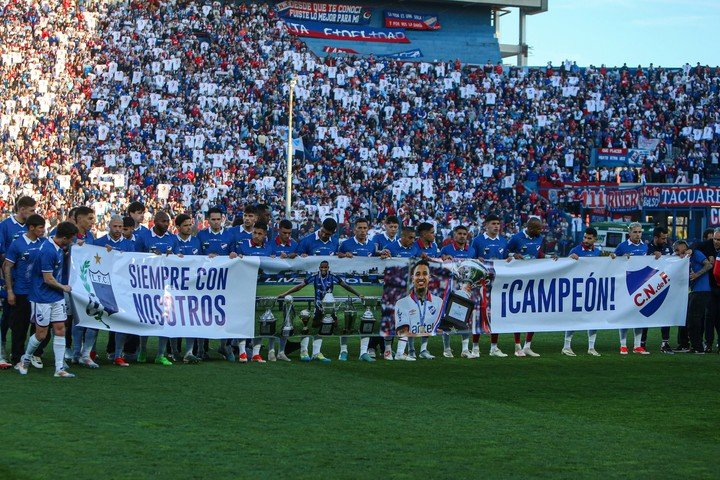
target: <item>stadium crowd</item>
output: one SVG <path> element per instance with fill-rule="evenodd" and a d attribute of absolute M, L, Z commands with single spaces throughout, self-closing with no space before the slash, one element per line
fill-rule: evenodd
<path fill-rule="evenodd" d="M 3 6 L 2 85 L 0 194 L 7 212 L 20 194 L 34 196 L 53 224 L 71 205 L 90 204 L 103 225 L 135 198 L 148 205 L 148 217 L 159 208 L 171 213 L 190 212 L 199 220 L 211 205 L 218 205 L 232 220 L 246 204 L 266 202 L 283 211 L 289 78 L 297 76 L 294 135 L 302 141 L 296 153 L 292 222 L 301 235 L 313 229 L 320 220 L 332 215 L 348 235 L 352 217 L 368 216 L 376 227 L 385 215 L 397 214 L 405 226 L 430 220 L 445 236 L 460 222 L 476 234 L 486 213 L 498 214 L 511 235 L 533 214 L 542 218 L 557 239 L 567 227 L 562 211 L 524 185 L 538 180 L 647 182 L 704 181 L 707 169 L 718 160 L 717 90 L 720 70 L 699 66 L 670 70 L 659 68 L 578 68 L 574 63 L 527 69 L 487 65 L 473 68 L 457 62 L 417 63 L 348 56 L 316 58 L 299 39 L 288 34 L 270 5 L 253 3 L 232 5 L 215 2 L 133 1 L 128 2 L 11 0 Z M 635 148 L 642 137 L 661 140 L 641 167 L 616 171 L 588 166 L 591 147 Z"/>

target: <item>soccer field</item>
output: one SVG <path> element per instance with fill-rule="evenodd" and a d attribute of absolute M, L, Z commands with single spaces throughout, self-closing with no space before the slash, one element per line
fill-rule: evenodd
<path fill-rule="evenodd" d="M 350 342 L 351 361 L 302 364 L 293 353 L 293 363 L 235 365 L 218 359 L 198 365 L 134 365 L 124 369 L 103 362 L 99 371 L 72 367 L 77 379 L 53 379 L 50 352 L 45 355 L 46 368 L 21 377 L 14 370 L 0 372 L 3 389 L 0 427 L 4 447 L 0 451 L 0 479 L 140 479 L 151 478 L 201 479 L 251 476 L 255 478 L 611 478 L 720 478 L 717 461 L 720 442 L 719 355 L 657 354 L 658 336 L 651 337 L 652 356 L 618 355 L 616 331 L 604 331 L 597 336 L 601 359 L 585 355 L 586 335 L 577 332 L 574 347 L 578 358 L 561 357 L 562 334 L 538 334 L 532 345 L 542 358 L 488 358 L 488 337 L 481 339 L 483 355 L 476 360 L 438 358 L 432 361 L 358 363 L 356 339 Z M 338 349 L 334 339 L 325 343 L 322 351 L 335 360 Z M 501 336 L 500 347 L 511 354 L 512 336 Z M 441 357 L 441 339 L 433 338 L 429 350 Z M 106 336 L 102 335 L 97 345 L 103 351 Z M 459 338 L 454 338 L 455 353 L 459 354 Z"/>

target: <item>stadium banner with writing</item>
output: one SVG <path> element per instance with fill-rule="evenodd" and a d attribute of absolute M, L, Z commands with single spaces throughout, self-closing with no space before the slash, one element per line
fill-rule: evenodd
<path fill-rule="evenodd" d="M 323 51 L 327 53 L 340 53 L 355 54 L 359 54 L 359 52 L 355 50 L 350 48 L 337 47 L 327 46 L 323 46 Z"/>
<path fill-rule="evenodd" d="M 234 259 L 222 257 L 159 255 L 140 253 L 125 253 L 94 246 L 85 245 L 73 247 L 71 257 L 70 281 L 74 313 L 81 326 L 147 336 L 214 338 L 252 338 L 254 334 L 254 301 L 259 262 L 257 256 Z"/>
<path fill-rule="evenodd" d="M 644 187 L 630 188 L 603 188 L 585 187 L 577 190 L 577 197 L 582 203 L 584 208 L 606 210 L 612 213 L 618 213 L 631 212 L 642 209 L 644 197 Z"/>
<path fill-rule="evenodd" d="M 600 148 L 592 150 L 591 158 L 592 164 L 598 166 L 621 167 L 625 166 L 630 167 L 636 167 L 641 166 L 643 162 L 650 152 L 648 150 L 640 149 L 610 148 Z"/>
<path fill-rule="evenodd" d="M 359 41 L 389 43 L 411 43 L 403 30 L 365 27 L 359 26 L 355 27 L 351 27 L 335 24 L 326 24 L 324 23 L 286 19 L 284 23 L 290 33 L 297 36 L 315 38 L 334 40 Z"/>
<path fill-rule="evenodd" d="M 720 187 L 693 186 L 689 187 L 661 187 L 659 194 L 659 207 L 683 207 L 687 206 L 694 207 L 708 207 L 720 204 Z"/>
<path fill-rule="evenodd" d="M 384 26 L 387 28 L 402 28 L 410 30 L 437 30 L 442 29 L 437 14 L 426 14 L 400 11 L 386 10 L 384 13 Z"/>
<path fill-rule="evenodd" d="M 424 53 L 419 49 L 415 49 L 406 51 L 393 53 L 376 55 L 379 58 L 385 58 L 406 59 L 411 59 L 422 58 Z"/>
<path fill-rule="evenodd" d="M 284 18 L 330 23 L 362 25 L 366 25 L 371 21 L 372 15 L 371 9 L 358 5 L 336 4 L 296 1 L 285 1 L 277 4 L 275 8 L 279 15 Z"/>
<path fill-rule="evenodd" d="M 652 256 L 621 257 L 613 259 L 608 257 L 552 260 L 547 259 L 504 262 L 495 262 L 491 296 L 492 333 L 504 333 L 534 331 L 555 331 L 673 326 L 684 326 L 688 302 L 689 260 L 675 256 L 656 259 Z"/>

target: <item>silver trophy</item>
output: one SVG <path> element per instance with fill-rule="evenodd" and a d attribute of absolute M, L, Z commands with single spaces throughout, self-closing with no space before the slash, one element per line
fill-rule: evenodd
<path fill-rule="evenodd" d="M 365 335 L 369 335 L 373 333 L 376 321 L 376 320 L 371 310 L 370 306 L 367 306 L 366 309 L 361 318 L 360 327 L 360 333 Z"/>
<path fill-rule="evenodd" d="M 282 330 L 282 336 L 286 338 L 294 335 L 294 328 L 293 321 L 295 317 L 295 311 L 293 305 L 294 301 L 292 295 L 288 295 L 283 298 L 284 303 L 283 304 L 284 320 Z"/>
<path fill-rule="evenodd" d="M 336 302 L 334 296 L 331 292 L 327 292 L 323 298 L 320 305 L 323 315 L 319 333 L 321 335 L 332 335 L 334 329 L 335 321 Z"/>
<path fill-rule="evenodd" d="M 275 298 L 262 298 L 257 301 L 258 305 L 261 309 L 266 308 L 265 312 L 261 315 L 259 323 L 260 336 L 271 336 L 275 335 L 277 320 L 272 312 L 272 308 L 275 303 Z"/>
<path fill-rule="evenodd" d="M 345 303 L 343 313 L 344 317 L 344 321 L 343 334 L 351 334 L 355 328 L 355 324 L 357 313 L 355 309 L 353 304 L 352 299 L 348 298 L 348 299 Z"/>
<path fill-rule="evenodd" d="M 471 323 L 475 305 L 472 299 L 472 289 L 479 286 L 490 277 L 490 272 L 480 261 L 473 259 L 467 259 L 455 264 L 454 264 L 451 271 L 456 284 L 455 290 L 449 295 L 444 317 L 440 325 L 443 330 L 458 331 L 463 331 L 471 328 Z"/>

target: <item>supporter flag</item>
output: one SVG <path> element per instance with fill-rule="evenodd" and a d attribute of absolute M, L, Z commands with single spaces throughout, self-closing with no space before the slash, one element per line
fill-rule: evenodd
<path fill-rule="evenodd" d="M 347 26 L 335 24 L 329 24 L 314 22 L 297 21 L 286 19 L 285 24 L 289 32 L 293 35 L 304 37 L 338 40 L 391 43 L 411 43 L 403 30 L 397 29 L 376 28 L 356 26 Z"/>
<path fill-rule="evenodd" d="M 305 157 L 305 153 L 303 140 L 301 136 L 297 138 L 293 138 L 292 142 L 293 144 L 293 156 L 296 158 L 301 158 L 301 159 Z"/>
<path fill-rule="evenodd" d="M 387 28 L 402 28 L 412 30 L 439 30 L 441 27 L 437 15 L 433 14 L 427 14 L 396 11 L 385 11 L 384 26 Z"/>
<path fill-rule="evenodd" d="M 355 54 L 359 54 L 359 52 L 355 50 L 350 48 L 335 47 L 327 46 L 323 46 L 323 51 L 327 53 L 342 53 Z"/>
<path fill-rule="evenodd" d="M 377 57 L 382 58 L 409 59 L 415 59 L 423 57 L 422 50 L 417 49 L 410 50 L 401 52 L 386 54 L 377 55 Z"/>

